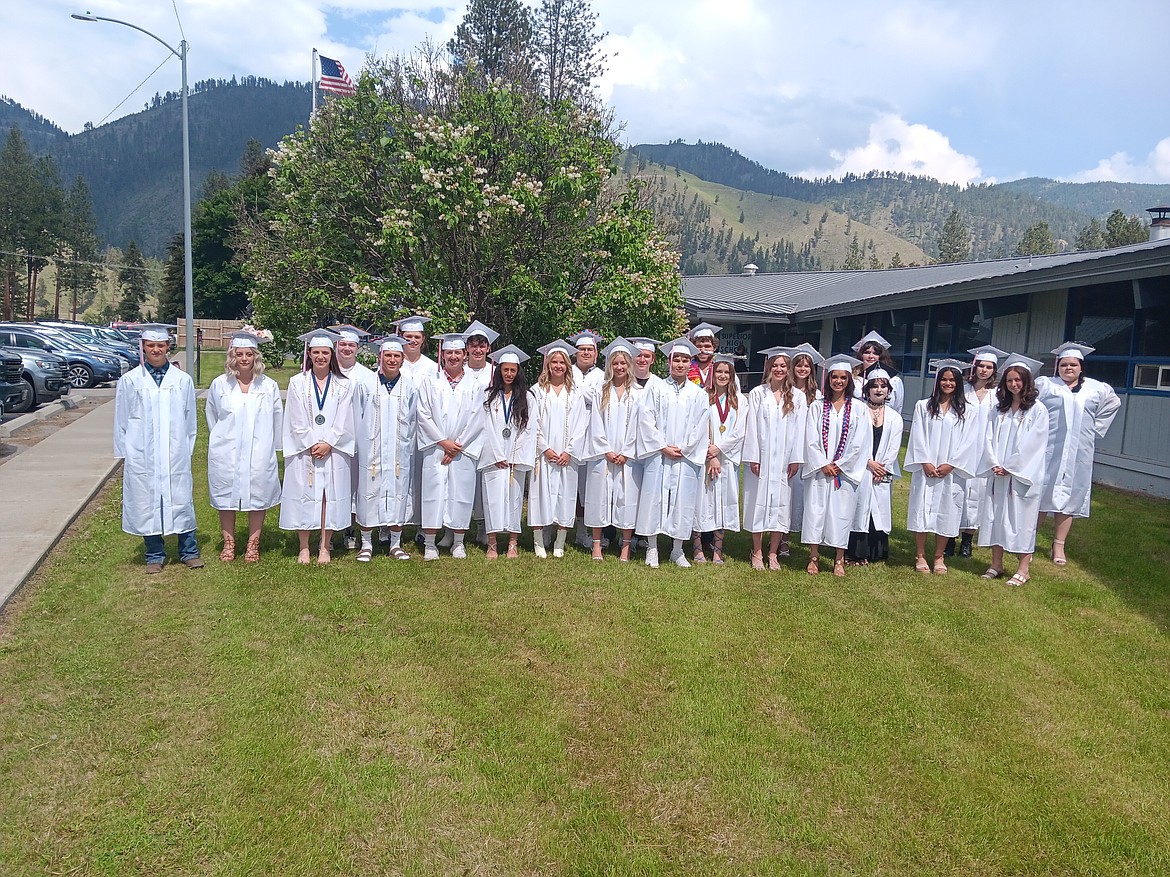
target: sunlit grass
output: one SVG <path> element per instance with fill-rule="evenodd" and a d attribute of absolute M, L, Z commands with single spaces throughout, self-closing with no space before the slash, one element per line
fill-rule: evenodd
<path fill-rule="evenodd" d="M 196 479 L 206 570 L 143 574 L 141 541 L 121 534 L 117 485 L 98 503 L 0 624 L 0 872 L 23 874 L 1164 874 L 1170 857 L 1166 776 L 1170 776 L 1170 648 L 1167 643 L 1167 503 L 1097 489 L 1093 518 L 1074 525 L 1067 569 L 1037 559 L 1031 583 L 1019 590 L 980 580 L 987 553 L 954 562 L 949 576 L 916 575 L 908 536 L 895 531 L 893 565 L 850 570 L 846 580 L 806 576 L 800 547 L 784 573 L 751 572 L 744 537 L 729 541 L 732 564 L 683 570 L 594 562 L 575 550 L 562 560 L 519 559 L 489 562 L 474 547 L 467 561 L 358 564 L 343 554 L 328 568 L 296 566 L 293 540 L 270 524 L 260 565 L 222 565 L 201 464 Z M 896 519 L 904 519 L 905 485 L 898 486 Z"/>

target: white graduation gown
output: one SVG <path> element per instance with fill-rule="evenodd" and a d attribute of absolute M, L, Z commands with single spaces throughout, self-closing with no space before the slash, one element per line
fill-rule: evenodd
<path fill-rule="evenodd" d="M 864 405 L 851 397 L 839 412 L 822 398 L 808 406 L 805 424 L 805 440 L 804 459 L 801 476 L 805 481 L 804 511 L 801 526 L 801 541 L 806 544 L 822 544 L 836 548 L 847 548 L 855 512 L 857 487 L 868 471 L 865 467 L 872 444 L 872 433 Z M 834 461 L 842 471 L 839 477 L 826 476 L 821 469 Z M 840 456 L 836 453 L 844 430 L 847 410 L 849 419 L 849 427 Z M 823 413 L 826 407 L 830 410 L 827 434 L 823 436 Z"/>
<path fill-rule="evenodd" d="M 803 518 L 805 482 L 799 473 L 788 481 L 791 495 L 789 522 L 789 532 L 799 531 Z M 799 426 L 799 442 L 803 452 L 804 433 L 805 427 L 803 420 L 807 415 L 808 400 L 803 391 L 793 387 L 793 397 L 796 405 L 803 407 L 804 412 L 801 416 L 801 422 Z M 822 393 L 818 388 L 815 392 L 814 401 L 823 397 Z M 745 530 L 747 525 L 745 516 Z"/>
<path fill-rule="evenodd" d="M 1034 551 L 1038 515 L 1047 467 L 1046 449 L 1049 431 L 1049 414 L 1042 404 L 1036 403 L 1026 411 L 1016 413 L 991 410 L 986 430 L 982 458 L 978 467 L 978 476 L 987 483 L 979 530 L 979 546 L 999 545 L 1007 551 L 1018 554 L 1030 554 Z M 996 465 L 1008 471 L 1009 475 L 997 476 L 991 471 Z"/>
<path fill-rule="evenodd" d="M 140 536 L 185 533 L 196 529 L 191 462 L 197 431 L 195 393 L 192 379 L 176 366 L 169 366 L 159 387 L 141 364 L 124 374 L 117 383 L 115 402 L 114 456 L 124 461 L 123 478 L 122 528 L 127 533 Z"/>
<path fill-rule="evenodd" d="M 401 368 L 402 373 L 412 378 L 417 388 L 425 381 L 439 376 L 439 370 L 437 363 L 423 353 L 416 361 L 412 363 L 404 358 Z"/>
<path fill-rule="evenodd" d="M 620 397 L 611 389 L 608 402 L 602 410 L 600 391 L 593 399 L 589 414 L 589 426 L 582 450 L 583 474 L 585 483 L 584 522 L 587 527 L 601 527 L 612 526 L 620 530 L 631 529 L 635 526 L 643 475 L 643 464 L 636 459 L 636 441 L 640 420 L 649 417 L 637 394 L 630 388 Z M 622 465 L 611 464 L 606 457 L 607 453 L 624 454 L 628 460 Z"/>
<path fill-rule="evenodd" d="M 269 509 L 281 502 L 281 493 L 277 454 L 282 448 L 283 430 L 283 406 L 279 384 L 265 375 L 256 375 L 247 393 L 241 392 L 235 378 L 225 374 L 214 379 L 206 395 L 205 416 L 209 429 L 208 452 L 208 477 L 211 506 L 218 510 L 252 511 Z"/>
<path fill-rule="evenodd" d="M 1039 400 L 1048 410 L 1050 419 L 1047 452 L 1050 464 L 1039 511 L 1068 514 L 1074 517 L 1089 517 L 1092 481 L 1092 468 L 1096 439 L 1106 435 L 1120 407 L 1120 401 L 1110 385 L 1086 377 L 1079 391 L 1075 394 L 1058 378 L 1042 377 L 1037 379 Z"/>
<path fill-rule="evenodd" d="M 424 529 L 436 530 L 443 526 L 463 532 L 469 526 L 478 475 L 477 467 L 483 423 L 482 413 L 483 391 L 475 381 L 464 377 L 452 388 L 445 374 L 423 382 L 419 390 L 417 426 L 417 453 L 422 457 L 421 468 L 421 524 Z M 454 440 L 462 446 L 462 452 L 447 465 L 443 465 L 444 450 L 437 444 L 441 440 Z"/>
<path fill-rule="evenodd" d="M 521 529 L 523 500 L 526 480 L 536 461 L 537 432 L 535 420 L 538 402 L 535 392 L 528 389 L 528 403 L 529 419 L 523 430 L 517 427 L 515 417 L 505 419 L 503 395 L 498 395 L 488 408 L 484 408 L 485 394 L 481 400 L 482 446 L 478 462 L 485 531 L 495 533 L 519 533 Z M 508 468 L 499 468 L 498 463 L 508 463 Z M 505 428 L 510 433 L 504 437 Z"/>
<path fill-rule="evenodd" d="M 892 481 L 874 482 L 872 473 L 867 466 L 858 486 L 852 531 L 868 533 L 871 517 L 876 530 L 889 534 L 892 530 Z M 886 405 L 882 435 L 875 452 L 873 448 L 873 425 L 869 417 L 868 406 L 864 406 L 867 439 L 865 464 L 874 459 L 883 466 L 892 478 L 900 478 L 902 474 L 898 462 L 904 423 L 902 416 Z"/>
<path fill-rule="evenodd" d="M 528 521 L 531 527 L 551 526 L 570 527 L 575 522 L 580 462 L 588 428 L 586 394 L 575 387 L 571 392 L 562 386 L 560 393 L 538 387 L 532 388 L 537 402 L 531 415 L 536 424 L 536 460 L 529 492 Z M 563 467 L 544 458 L 546 448 L 558 453 L 568 450 L 571 461 Z"/>
<path fill-rule="evenodd" d="M 972 477 L 982 451 L 983 435 L 979 431 L 980 419 L 977 415 L 959 420 L 952 407 L 939 417 L 930 417 L 927 411 L 928 398 L 916 402 L 904 466 L 912 474 L 908 509 L 907 526 L 913 532 L 933 533 L 947 537 L 957 536 L 960 528 L 964 492 L 962 479 Z M 943 478 L 928 478 L 921 469 L 926 462 L 935 465 L 950 464 L 954 470 Z"/>
<path fill-rule="evenodd" d="M 964 494 L 961 530 L 974 530 L 979 528 L 981 519 L 981 506 L 987 481 L 979 476 L 963 480 Z M 978 424 L 973 422 L 972 426 L 981 436 L 986 433 L 988 420 L 997 403 L 995 389 L 991 387 L 980 401 L 976 392 L 968 385 L 965 393 L 966 403 L 966 417 L 979 420 Z"/>
<path fill-rule="evenodd" d="M 750 465 L 745 466 L 743 477 L 743 527 L 750 532 L 789 532 L 802 526 L 793 504 L 793 491 L 799 487 L 803 501 L 803 485 L 798 474 L 790 479 L 788 475 L 789 464 L 804 462 L 805 456 L 807 401 L 803 393 L 793 393 L 793 411 L 785 416 L 782 401 L 778 402 L 765 383 L 756 387 L 748 394 L 742 455 L 743 464 L 759 464 L 759 475 L 753 474 Z"/>
<path fill-rule="evenodd" d="M 707 392 L 685 379 L 681 386 L 667 379 L 644 395 L 643 402 L 649 415 L 637 438 L 638 457 L 644 461 L 643 481 L 635 527 L 638 536 L 666 535 L 674 539 L 687 539 L 693 534 L 701 488 L 702 470 L 708 444 Z M 663 454 L 662 447 L 677 445 L 684 456 L 674 461 Z"/>
<path fill-rule="evenodd" d="M 418 389 L 409 375 L 401 374 L 392 391 L 388 390 L 377 377 L 374 391 L 356 403 L 356 443 L 355 466 L 357 481 L 355 493 L 355 512 L 359 526 L 365 529 L 384 526 L 397 527 L 409 522 L 414 514 L 414 467 L 418 397 Z"/>
<path fill-rule="evenodd" d="M 708 445 L 713 444 L 719 448 L 720 475 L 714 479 L 707 477 L 706 469 L 707 462 L 704 458 L 701 481 L 702 488 L 699 503 L 695 529 L 701 532 L 719 530 L 740 531 L 739 472 L 746 427 L 749 417 L 747 396 L 739 395 L 739 409 L 729 408 L 725 421 L 721 421 L 716 404 L 708 404 Z M 722 433 L 719 429 L 720 425 L 726 427 Z"/>
<path fill-rule="evenodd" d="M 323 407 L 318 409 L 315 390 L 316 384 L 312 371 L 306 371 L 293 376 L 289 382 L 285 409 L 283 443 L 285 469 L 279 521 L 282 530 L 314 530 L 322 527 L 322 502 L 326 508 L 325 529 L 335 530 L 347 528 L 352 520 L 352 461 L 355 448 L 352 395 L 354 386 L 349 380 L 333 375 Z M 309 449 L 318 442 L 327 442 L 333 448 L 325 459 L 313 459 Z M 326 421 L 319 425 L 314 420 L 320 412 Z"/>

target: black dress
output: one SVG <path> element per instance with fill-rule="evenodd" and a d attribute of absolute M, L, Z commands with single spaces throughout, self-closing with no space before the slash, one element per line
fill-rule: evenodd
<path fill-rule="evenodd" d="M 886 561 L 889 553 L 889 534 L 875 528 L 871 514 L 869 521 L 868 532 L 855 531 L 851 532 L 846 550 L 846 559 L 852 563 Z M 885 424 L 873 427 L 873 448 L 871 452 L 871 459 L 875 459 L 877 450 L 880 444 Z M 872 477 L 867 469 L 867 477 Z"/>

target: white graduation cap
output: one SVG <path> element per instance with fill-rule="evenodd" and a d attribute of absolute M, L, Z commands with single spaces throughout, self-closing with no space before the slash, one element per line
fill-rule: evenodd
<path fill-rule="evenodd" d="M 136 328 L 140 329 L 140 341 L 170 342 L 170 330 L 176 328 L 173 324 L 150 323 L 141 324 Z"/>
<path fill-rule="evenodd" d="M 658 347 L 662 342 L 652 338 L 640 336 L 627 338 L 636 350 L 641 351 L 656 352 Z"/>
<path fill-rule="evenodd" d="M 463 332 L 464 337 L 467 339 L 477 336 L 481 336 L 486 339 L 489 345 L 493 344 L 499 339 L 499 333 L 489 327 L 480 321 L 476 320 L 469 324 Z"/>
<path fill-rule="evenodd" d="M 338 335 L 327 329 L 318 328 L 298 336 L 298 340 L 304 342 L 306 350 L 315 347 L 328 347 L 332 350 L 336 342 L 341 339 Z"/>
<path fill-rule="evenodd" d="M 929 368 L 935 374 L 936 380 L 940 371 L 945 368 L 953 368 L 958 370 L 961 374 L 969 368 L 970 364 L 960 360 L 952 358 L 943 358 L 945 359 L 931 360 Z"/>
<path fill-rule="evenodd" d="M 891 377 L 889 373 L 880 367 L 872 368 L 865 377 L 866 382 L 879 378 L 884 379 L 888 382 L 890 381 Z"/>
<path fill-rule="evenodd" d="M 586 329 L 568 337 L 568 341 L 576 347 L 589 346 L 597 347 L 599 342 L 603 340 L 602 336 L 590 330 Z"/>
<path fill-rule="evenodd" d="M 784 356 L 790 360 L 799 352 L 794 348 L 781 345 L 776 345 L 757 352 L 767 358 L 774 356 L 780 355 Z"/>
<path fill-rule="evenodd" d="M 852 373 L 855 368 L 862 365 L 861 361 L 853 357 L 846 354 L 836 354 L 827 358 L 820 364 L 823 370 L 826 375 L 834 371 L 847 371 Z"/>
<path fill-rule="evenodd" d="M 1065 342 L 1057 348 L 1051 351 L 1057 358 L 1058 364 L 1060 359 L 1068 357 L 1072 357 L 1083 361 L 1086 356 L 1095 351 L 1094 347 L 1088 346 L 1073 342 Z"/>
<path fill-rule="evenodd" d="M 615 352 L 623 352 L 632 359 L 637 356 L 635 342 L 620 335 L 607 345 L 600 353 L 607 358 Z"/>
<path fill-rule="evenodd" d="M 685 336 L 660 344 L 659 349 L 669 358 L 678 353 L 686 352 L 688 356 L 692 357 L 699 352 L 697 347 L 687 338 Z"/>
<path fill-rule="evenodd" d="M 722 327 L 705 322 L 701 322 L 689 331 L 688 336 L 692 341 L 702 337 L 714 337 L 715 334 L 721 331 Z"/>
<path fill-rule="evenodd" d="M 231 334 L 228 346 L 230 348 L 251 348 L 258 349 L 259 345 L 259 339 L 252 333 L 240 331 Z"/>
<path fill-rule="evenodd" d="M 339 340 L 351 341 L 359 344 L 364 338 L 369 337 L 369 333 L 355 326 L 348 324 L 342 324 L 329 327 L 331 331 L 337 334 Z"/>
<path fill-rule="evenodd" d="M 489 355 L 493 362 L 498 365 L 509 363 L 520 365 L 530 359 L 530 356 L 522 350 L 514 345 L 509 344 L 505 347 L 491 353 Z"/>
<path fill-rule="evenodd" d="M 425 324 L 431 321 L 431 318 L 417 315 L 411 315 L 392 322 L 400 334 L 407 332 L 425 332 Z"/>
<path fill-rule="evenodd" d="M 873 342 L 879 345 L 884 349 L 889 350 L 892 345 L 882 335 L 875 330 L 870 332 L 865 335 L 850 348 L 855 352 L 860 352 L 861 348 L 868 343 Z"/>
<path fill-rule="evenodd" d="M 713 357 L 714 363 L 727 363 L 732 366 L 733 373 L 735 369 L 736 357 L 731 354 L 716 353 Z"/>
<path fill-rule="evenodd" d="M 561 339 L 557 339 L 537 349 L 544 358 L 548 358 L 551 354 L 558 351 L 562 353 L 567 357 L 571 357 L 576 352 L 574 347 Z"/>
<path fill-rule="evenodd" d="M 796 354 L 804 354 L 810 357 L 814 365 L 819 365 L 824 362 L 824 358 L 814 346 L 807 342 L 805 342 L 793 348 Z"/>
<path fill-rule="evenodd" d="M 991 345 L 983 345 L 975 348 L 968 349 L 968 353 L 972 354 L 974 358 L 973 362 L 990 362 L 998 365 L 999 360 L 1006 356 L 1007 352 L 995 347 Z"/>
<path fill-rule="evenodd" d="M 447 333 L 436 336 L 440 345 L 440 353 L 443 349 L 456 350 L 462 350 L 466 348 L 466 339 L 463 333 Z"/>
<path fill-rule="evenodd" d="M 1013 366 L 1021 366 L 1029 370 L 1033 376 L 1038 375 L 1043 366 L 1042 362 L 1022 354 L 1014 353 L 1008 354 L 1003 368 L 1006 369 Z"/>
<path fill-rule="evenodd" d="M 406 339 L 396 334 L 391 334 L 384 337 L 381 341 L 379 347 L 379 354 L 386 351 L 403 352 Z"/>

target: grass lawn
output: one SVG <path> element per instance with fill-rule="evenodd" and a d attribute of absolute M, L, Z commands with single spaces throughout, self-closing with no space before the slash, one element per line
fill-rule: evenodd
<path fill-rule="evenodd" d="M 269 526 L 260 565 L 220 564 L 215 516 L 207 505 L 202 433 L 195 480 L 207 569 L 144 575 L 141 541 L 120 532 L 120 486 L 116 480 L 0 620 L 0 866 L 4 876 L 49 874 L 512 875 L 1165 874 L 1170 866 L 1170 545 L 1166 527 L 1170 504 L 1097 488 L 1092 519 L 1075 523 L 1064 570 L 1038 559 L 1024 589 L 981 581 L 988 552 L 954 562 L 949 577 L 916 575 L 908 533 L 894 532 L 894 565 L 850 570 L 846 580 L 806 576 L 801 548 L 783 573 L 751 572 L 744 537 L 729 542 L 737 562 L 689 570 L 591 562 L 584 553 L 537 562 L 527 540 L 521 560 L 489 562 L 473 547 L 467 561 L 358 564 L 343 554 L 328 568 L 296 566 L 293 538 Z M 900 485 L 896 515 L 905 518 L 905 485 Z"/>

